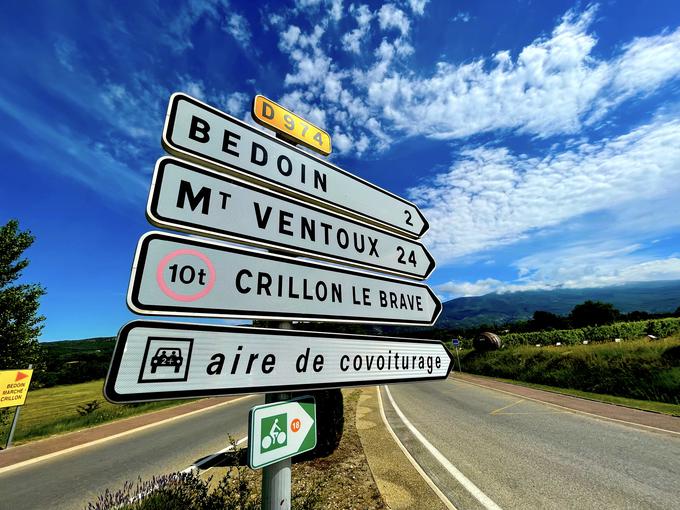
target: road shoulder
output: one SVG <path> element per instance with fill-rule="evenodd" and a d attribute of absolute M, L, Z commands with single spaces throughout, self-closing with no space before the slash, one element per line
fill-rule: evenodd
<path fill-rule="evenodd" d="M 369 466 L 377 485 L 387 504 L 391 509 L 435 510 L 453 508 L 444 504 L 400 448 L 388 431 L 382 417 L 377 386 L 363 389 L 356 412 L 356 426 Z"/>
<path fill-rule="evenodd" d="M 646 430 L 650 430 L 676 436 L 680 434 L 680 418 L 667 415 L 634 409 L 630 408 L 537 389 L 504 382 L 488 377 L 456 373 L 448 377 L 453 380 L 494 390 L 537 401 L 571 411 L 625 424 Z"/>
<path fill-rule="evenodd" d="M 84 447 L 144 428 L 156 425 L 160 423 L 209 409 L 245 397 L 224 397 L 203 399 L 185 404 L 131 417 L 94 427 L 31 442 L 5 450 L 0 451 L 0 472 L 16 467 L 39 461 L 65 452 Z"/>

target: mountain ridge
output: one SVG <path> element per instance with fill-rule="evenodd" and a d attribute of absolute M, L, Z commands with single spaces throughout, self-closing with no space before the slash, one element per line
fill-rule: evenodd
<path fill-rule="evenodd" d="M 651 313 L 674 312 L 680 305 L 680 279 L 648 282 L 633 282 L 614 286 L 576 289 L 561 288 L 548 290 L 519 291 L 502 293 L 491 293 L 481 296 L 455 298 L 443 303 L 442 313 L 434 327 L 441 328 L 457 328 L 472 327 L 484 324 L 498 324 L 530 319 L 536 309 L 567 316 L 574 306 L 587 300 L 602 301 L 613 304 L 620 312 L 644 311 Z"/>

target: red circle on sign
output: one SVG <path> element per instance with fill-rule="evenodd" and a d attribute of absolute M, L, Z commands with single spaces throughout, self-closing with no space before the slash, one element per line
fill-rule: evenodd
<path fill-rule="evenodd" d="M 297 432 L 300 430 L 301 426 L 301 421 L 297 418 L 296 418 L 292 420 L 290 427 L 292 432 Z"/>
<path fill-rule="evenodd" d="M 173 299 L 186 302 L 198 300 L 208 294 L 212 289 L 215 283 L 216 277 L 214 266 L 207 256 L 195 250 L 189 249 L 181 249 L 170 253 L 163 258 L 159 263 L 156 275 L 158 285 L 164 293 Z M 170 289 L 165 282 L 163 275 L 164 270 L 172 259 L 182 255 L 190 255 L 195 256 L 202 260 L 207 266 L 209 273 L 208 283 L 204 289 L 197 293 L 189 295 L 178 294 Z"/>

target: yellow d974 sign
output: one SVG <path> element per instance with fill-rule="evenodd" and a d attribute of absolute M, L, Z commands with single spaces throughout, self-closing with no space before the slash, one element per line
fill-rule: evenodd
<path fill-rule="evenodd" d="M 0 408 L 18 406 L 24 405 L 32 376 L 33 370 L 29 369 L 25 370 L 12 370 L 0 371 Z"/>
<path fill-rule="evenodd" d="M 295 143 L 299 143 L 315 151 L 327 156 L 331 153 L 331 141 L 328 133 L 311 123 L 300 117 L 273 101 L 258 94 L 253 101 L 252 114 L 255 121 L 264 126 L 272 129 L 290 139 Z"/>

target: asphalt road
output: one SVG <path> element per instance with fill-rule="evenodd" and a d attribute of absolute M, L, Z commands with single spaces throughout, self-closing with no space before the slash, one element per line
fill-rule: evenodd
<path fill-rule="evenodd" d="M 137 475 L 146 480 L 153 476 L 185 469 L 199 459 L 228 446 L 230 433 L 236 441 L 247 435 L 248 412 L 251 407 L 263 402 L 263 396 L 244 399 L 192 415 L 183 417 L 131 434 L 58 456 L 41 462 L 0 474 L 0 510 L 39 510 L 84 509 L 89 501 L 93 501 L 108 488 L 114 490 L 121 488 L 126 481 L 136 481 Z"/>
<path fill-rule="evenodd" d="M 601 509 L 628 508 L 633 509 L 680 508 L 680 436 L 648 431 L 567 411 L 492 390 L 449 379 L 439 382 L 389 386 L 389 393 L 405 418 L 415 429 L 409 429 L 390 402 L 388 393 L 383 387 L 381 394 L 388 422 L 411 454 L 458 510 L 484 508 L 523 509 Z M 439 453 L 449 469 L 436 459 Z M 429 451 L 418 435 L 432 446 Z"/>

